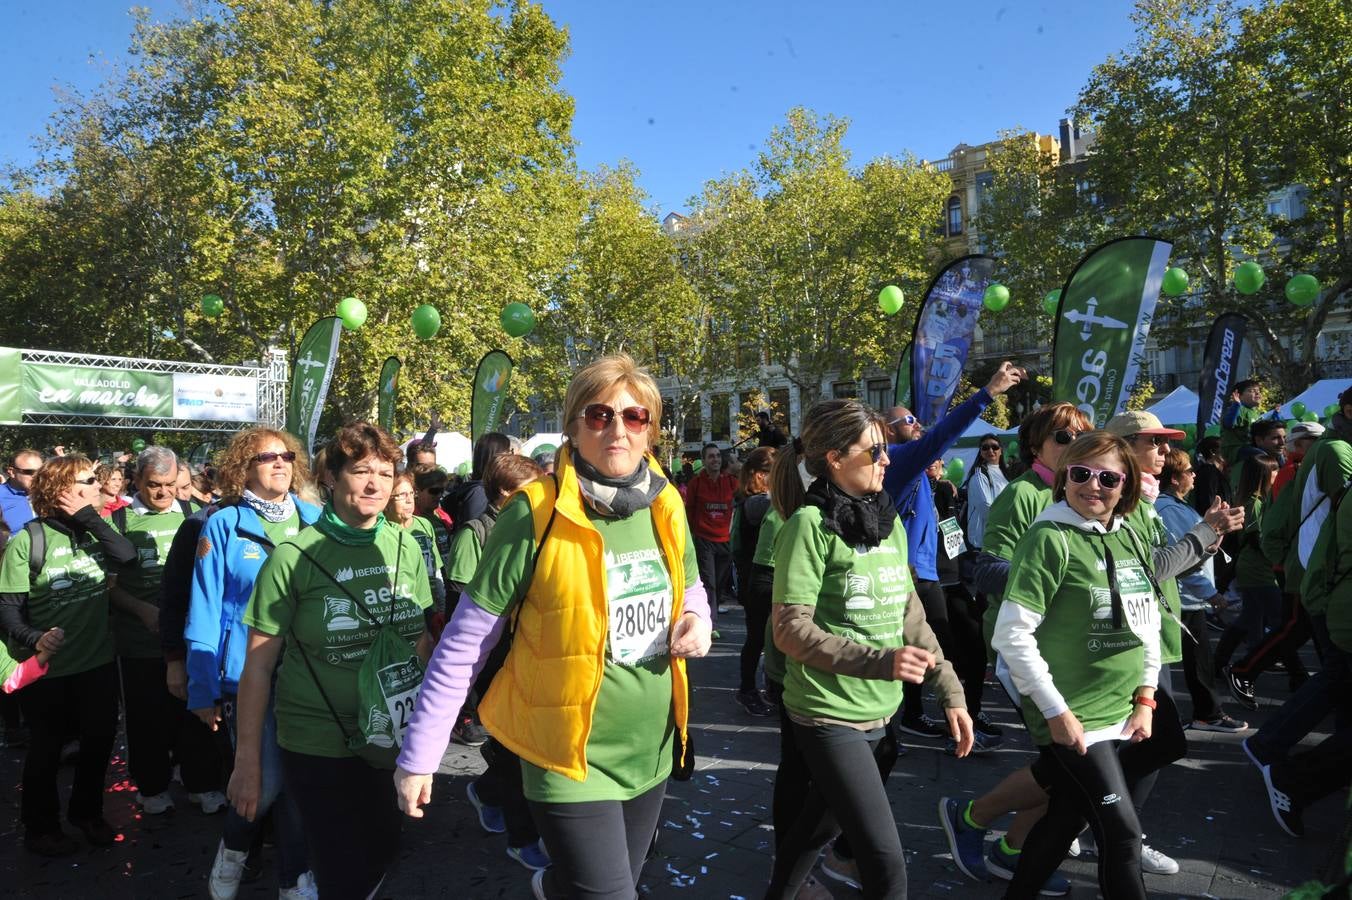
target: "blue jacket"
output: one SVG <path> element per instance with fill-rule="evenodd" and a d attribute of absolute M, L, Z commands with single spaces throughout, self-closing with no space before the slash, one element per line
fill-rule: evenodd
<path fill-rule="evenodd" d="M 914 567 L 918 579 L 938 581 L 936 565 L 938 537 L 932 491 L 924 472 L 929 464 L 948 450 L 994 399 L 982 388 L 968 400 L 953 409 L 917 440 L 899 444 L 889 444 L 887 448 L 890 463 L 884 474 L 884 489 L 894 501 L 901 522 L 907 533 L 909 563 Z"/>
<path fill-rule="evenodd" d="M 1204 561 L 1192 570 L 1177 577 L 1182 609 L 1187 612 L 1206 609 L 1206 601 L 1217 593 L 1214 581 L 1212 556 L 1207 555 Z M 1166 493 L 1161 493 L 1153 504 L 1164 523 L 1171 544 L 1177 543 L 1197 524 L 1202 521 L 1202 517 L 1189 505 Z"/>
<path fill-rule="evenodd" d="M 0 485 L 0 516 L 12 534 L 22 529 L 26 523 L 34 518 L 28 494 L 17 490 L 7 482 Z"/>
<path fill-rule="evenodd" d="M 184 638 L 187 646 L 188 709 L 204 709 L 216 705 L 224 694 L 236 694 L 247 648 L 247 627 L 241 624 L 256 578 L 272 547 L 259 516 L 245 504 L 223 507 L 207 520 L 201 532 L 194 566 Z M 302 527 L 315 522 L 321 509 L 294 496 Z"/>

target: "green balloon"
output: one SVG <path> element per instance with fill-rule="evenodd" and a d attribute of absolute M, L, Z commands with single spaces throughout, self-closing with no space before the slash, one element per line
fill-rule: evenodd
<path fill-rule="evenodd" d="M 1301 401 L 1296 401 L 1291 406 L 1291 410 L 1293 418 L 1300 419 L 1304 416 L 1308 409 L 1307 405 Z"/>
<path fill-rule="evenodd" d="M 1333 403 L 1326 406 L 1324 410 L 1324 414 L 1325 418 L 1330 418 L 1339 412 L 1339 406 L 1337 403 Z"/>
<path fill-rule="evenodd" d="M 437 309 L 428 303 L 418 307 L 413 313 L 411 319 L 412 328 L 418 338 L 428 340 L 434 337 L 439 331 L 441 324 L 441 318 Z"/>
<path fill-rule="evenodd" d="M 1000 312 L 1008 305 L 1010 297 L 1008 288 L 1002 284 L 992 283 L 986 289 L 983 296 L 983 305 L 992 312 Z"/>
<path fill-rule="evenodd" d="M 1007 445 L 1007 453 L 1009 457 L 1017 457 L 1019 452 L 1019 444 L 1017 440 L 1010 440 Z"/>
<path fill-rule="evenodd" d="M 1257 292 L 1265 282 L 1265 275 L 1262 269 L 1256 262 L 1246 261 L 1237 267 L 1234 274 L 1234 282 L 1236 290 L 1240 293 L 1246 295 L 1251 295 Z"/>
<path fill-rule="evenodd" d="M 1214 437 L 1220 435 L 1220 424 L 1211 424 L 1206 427 L 1204 434 L 1207 437 Z"/>
<path fill-rule="evenodd" d="M 471 472 L 471 463 L 467 461 L 458 465 L 455 470 L 454 474 L 462 476 L 468 476 Z"/>
<path fill-rule="evenodd" d="M 1299 417 L 1303 422 L 1319 422 L 1319 417 L 1317 413 L 1311 410 L 1307 410 L 1304 414 Z"/>
<path fill-rule="evenodd" d="M 224 303 L 221 297 L 215 294 L 206 294 L 201 299 L 201 310 L 204 315 L 213 318 L 221 314 L 224 309 Z"/>
<path fill-rule="evenodd" d="M 881 311 L 888 315 L 895 315 L 903 307 L 904 296 L 902 291 L 897 285 L 887 285 L 880 292 L 878 296 L 878 304 Z"/>
<path fill-rule="evenodd" d="M 1319 281 L 1313 276 L 1308 274 L 1298 274 L 1289 279 L 1285 287 L 1285 295 L 1292 304 L 1299 306 L 1309 306 L 1317 299 L 1320 291 Z"/>
<path fill-rule="evenodd" d="M 535 318 L 532 310 L 525 303 L 514 302 L 506 305 L 501 311 L 500 319 L 503 330 L 511 337 L 522 337 L 529 333 L 535 326 Z"/>
<path fill-rule="evenodd" d="M 961 458 L 956 457 L 949 461 L 945 469 L 945 478 L 951 482 L 956 484 L 961 482 L 965 471 L 965 464 Z"/>
<path fill-rule="evenodd" d="M 138 454 L 145 450 L 148 443 L 142 438 L 136 437 L 131 442 L 131 449 Z"/>
<path fill-rule="evenodd" d="M 1187 291 L 1189 280 L 1187 272 L 1177 267 L 1171 267 L 1166 272 L 1163 278 L 1162 290 L 1167 296 L 1176 297 L 1182 295 Z"/>
<path fill-rule="evenodd" d="M 1048 316 L 1055 316 L 1060 304 L 1061 293 L 1061 289 L 1054 289 L 1045 295 L 1043 301 L 1043 306 L 1044 310 Z"/>
<path fill-rule="evenodd" d="M 367 306 L 359 299 L 355 297 L 347 297 L 340 301 L 336 312 L 340 318 L 344 329 L 354 331 L 362 327 L 368 316 Z"/>

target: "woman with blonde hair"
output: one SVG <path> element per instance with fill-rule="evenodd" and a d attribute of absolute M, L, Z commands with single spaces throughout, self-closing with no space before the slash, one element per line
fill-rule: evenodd
<path fill-rule="evenodd" d="M 18 694 L 31 737 L 23 765 L 21 811 L 27 849 L 41 856 L 68 856 L 78 848 L 61 830 L 58 787 L 61 747 L 72 735 L 81 742 L 67 816 L 93 846 L 112 844 L 115 835 L 103 816 L 104 783 L 118 724 L 118 679 L 110 623 L 109 577 L 106 573 L 137 559 L 135 547 L 95 511 L 100 492 L 93 464 L 81 455 L 50 459 L 33 477 L 29 494 L 35 518 L 12 535 L 0 566 L 0 623 L 12 649 L 44 653 L 62 649 L 52 658 L 47 676 Z"/>
<path fill-rule="evenodd" d="M 237 750 L 239 738 L 237 700 L 249 636 L 243 618 L 260 569 L 276 546 L 318 519 L 320 510 L 296 495 L 310 480 L 304 452 L 294 435 L 264 426 L 238 432 L 219 459 L 216 485 L 223 499 L 203 527 L 198 542 L 185 627 L 188 708 L 213 731 L 223 726 Z M 259 824 L 228 808 L 223 834 L 209 878 L 209 891 L 214 900 L 228 900 L 236 895 Z M 282 897 L 304 897 L 314 890 L 306 859 L 304 840 L 293 805 L 282 802 L 277 819 L 278 879 Z M 282 793 L 281 761 L 274 716 L 269 705 L 263 729 L 261 814 L 269 811 Z"/>
<path fill-rule="evenodd" d="M 602 358 L 576 373 L 564 400 L 565 438 L 554 476 L 526 485 L 502 508 L 479 563 L 433 656 L 394 776 L 400 805 L 409 816 L 420 817 L 461 706 L 477 671 L 511 621 L 516 624 L 511 649 L 479 710 L 494 738 L 521 758 L 524 793 L 554 865 L 532 878 L 534 896 L 632 899 L 657 824 L 668 777 L 688 777 L 694 762 L 687 731 L 689 698 L 685 659 L 707 654 L 711 629 L 708 601 L 699 579 L 693 544 L 680 495 L 663 477 L 650 448 L 659 436 L 662 401 L 655 381 L 626 355 Z"/>

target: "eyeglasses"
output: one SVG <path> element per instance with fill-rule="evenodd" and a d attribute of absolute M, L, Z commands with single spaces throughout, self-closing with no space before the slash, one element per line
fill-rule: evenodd
<path fill-rule="evenodd" d="M 1156 448 L 1167 447 L 1170 442 L 1170 437 L 1163 435 L 1156 435 L 1134 434 L 1129 438 L 1133 443 L 1139 439 L 1143 438 L 1148 439 L 1151 445 Z"/>
<path fill-rule="evenodd" d="M 907 414 L 888 421 L 887 424 L 890 426 L 898 424 L 915 425 L 918 420 L 913 414 Z"/>
<path fill-rule="evenodd" d="M 875 443 L 866 449 L 872 464 L 877 464 L 880 460 L 886 450 L 886 445 L 882 443 Z"/>
<path fill-rule="evenodd" d="M 983 452 L 1001 452 L 1001 447 L 997 444 L 991 444 L 989 445 L 982 445 L 979 449 Z"/>
<path fill-rule="evenodd" d="M 599 432 L 607 429 L 614 420 L 617 414 L 616 410 L 607 405 L 598 403 L 585 406 L 581 417 L 590 430 Z M 650 422 L 649 411 L 645 408 L 637 406 L 623 408 L 618 413 L 628 431 L 637 434 L 647 428 Z"/>
<path fill-rule="evenodd" d="M 296 453 L 292 451 L 278 452 L 269 451 L 256 454 L 253 458 L 254 462 L 267 464 L 274 462 L 279 459 L 290 464 L 296 460 Z"/>
<path fill-rule="evenodd" d="M 391 499 L 396 500 L 411 500 L 415 497 L 413 492 L 400 492 L 392 495 Z"/>
<path fill-rule="evenodd" d="M 1068 445 L 1074 441 L 1081 433 L 1070 429 L 1058 429 L 1053 433 L 1053 437 L 1057 444 L 1062 445 Z"/>
<path fill-rule="evenodd" d="M 88 478 L 78 478 L 74 479 L 75 483 L 93 487 L 97 482 L 97 476 L 91 474 Z"/>
<path fill-rule="evenodd" d="M 1108 470 L 1098 469 L 1080 465 L 1070 465 L 1067 470 L 1069 480 L 1076 484 L 1086 484 L 1092 476 L 1097 479 L 1099 485 L 1106 490 L 1113 490 L 1122 485 L 1126 477 L 1124 473 Z"/>

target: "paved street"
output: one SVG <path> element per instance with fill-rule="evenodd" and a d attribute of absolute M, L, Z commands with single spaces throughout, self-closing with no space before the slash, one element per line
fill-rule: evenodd
<path fill-rule="evenodd" d="M 742 618 L 736 611 L 722 618 L 723 637 L 709 659 L 691 666 L 699 690 L 693 703 L 700 768 L 692 782 L 670 784 L 657 855 L 646 867 L 641 890 L 652 898 L 759 898 L 766 882 L 770 861 L 769 802 L 777 752 L 775 719 L 751 719 L 733 701 Z M 1171 877 L 1146 876 L 1150 893 L 1159 897 L 1277 898 L 1321 868 L 1341 820 L 1340 799 L 1328 798 L 1306 814 L 1307 839 L 1297 841 L 1280 832 L 1269 813 L 1259 777 L 1245 759 L 1235 737 L 1190 733 L 1190 758 L 1165 770 L 1143 818 L 1150 843 L 1178 859 L 1183 872 Z M 54 861 L 35 858 L 22 851 L 17 823 L 17 793 L 22 751 L 0 754 L 0 780 L 5 786 L 0 813 L 0 895 L 25 898 L 206 897 L 205 882 L 219 834 L 220 819 L 204 819 L 175 786 L 180 809 L 160 818 L 141 817 L 134 808 L 120 749 L 106 808 L 109 820 L 124 836 L 116 846 Z M 454 746 L 446 757 L 426 820 L 405 827 L 402 861 L 382 894 L 389 897 L 530 898 L 526 871 L 505 856 L 503 838 L 482 834 L 464 793 L 467 777 L 483 767 L 477 751 Z M 907 853 L 911 898 L 997 898 L 1004 883 L 978 884 L 962 877 L 951 863 L 935 813 L 939 796 L 975 796 L 1032 756 L 1022 729 L 1010 729 L 1005 748 L 989 756 L 960 761 L 945 757 L 938 746 L 910 738 L 888 787 Z M 1072 896 L 1094 897 L 1093 861 L 1070 860 L 1062 870 L 1076 886 Z M 1269 675 L 1263 681 L 1263 708 L 1249 720 L 1258 723 L 1287 695 L 1284 675 Z M 241 897 L 275 896 L 270 865 L 263 878 L 241 891 Z M 986 690 L 998 722 L 1011 725 L 1014 716 L 994 700 L 994 688 Z M 837 899 L 860 895 L 842 885 L 830 883 Z"/>

